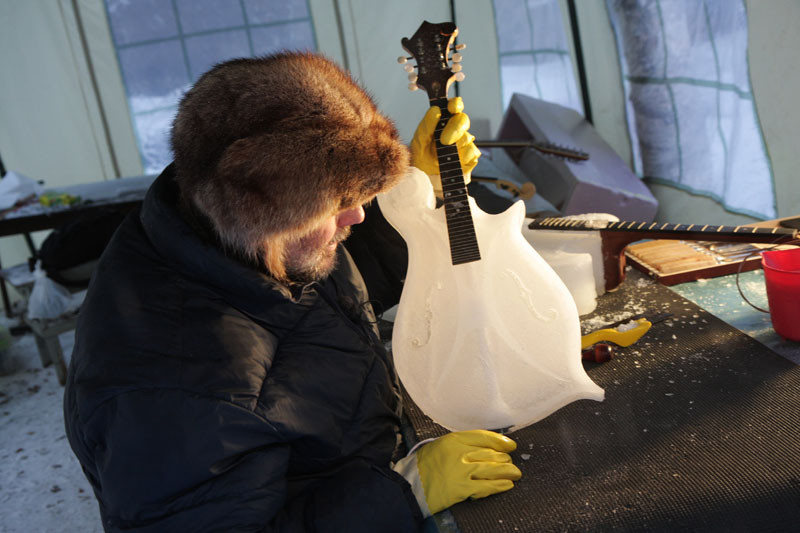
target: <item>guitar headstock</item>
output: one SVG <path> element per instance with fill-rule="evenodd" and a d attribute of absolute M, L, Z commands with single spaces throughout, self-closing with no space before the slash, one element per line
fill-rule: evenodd
<path fill-rule="evenodd" d="M 415 90 L 421 88 L 426 91 L 430 99 L 441 98 L 446 98 L 450 85 L 455 81 L 460 81 L 465 78 L 460 63 L 462 58 L 459 51 L 466 47 L 462 44 L 452 47 L 458 32 L 457 26 L 450 22 L 434 24 L 424 21 L 411 38 L 403 38 L 401 42 L 402 46 L 412 57 L 398 57 L 398 63 L 406 63 L 410 59 L 416 60 L 416 66 L 407 63 L 404 68 L 409 74 L 409 90 Z M 455 50 L 450 56 L 451 49 Z"/>

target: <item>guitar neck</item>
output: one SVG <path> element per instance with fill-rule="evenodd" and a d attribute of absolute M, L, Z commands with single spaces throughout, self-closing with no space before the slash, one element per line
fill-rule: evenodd
<path fill-rule="evenodd" d="M 447 108 L 447 98 L 431 99 L 431 104 L 441 108 L 441 117 L 435 130 L 436 148 L 442 186 L 445 214 L 450 244 L 452 264 L 456 265 L 476 261 L 481 259 L 468 198 L 468 193 L 456 145 L 445 145 L 440 142 L 440 135 L 451 115 Z"/>
<path fill-rule="evenodd" d="M 569 230 L 584 231 L 599 231 L 603 233 L 614 233 L 631 238 L 630 242 L 641 239 L 649 238 L 716 241 L 734 241 L 756 243 L 773 243 L 797 238 L 797 230 L 785 228 L 769 228 L 749 226 L 735 226 L 691 224 L 676 224 L 656 222 L 620 221 L 616 222 L 575 220 L 564 218 L 551 217 L 532 221 L 529 225 L 529 229 Z"/>
<path fill-rule="evenodd" d="M 542 143 L 530 140 L 504 140 L 498 141 L 476 140 L 475 145 L 479 148 L 530 148 L 546 155 L 554 156 L 566 160 L 581 161 L 585 161 L 589 159 L 589 154 L 574 148 L 561 146 L 551 143 Z"/>

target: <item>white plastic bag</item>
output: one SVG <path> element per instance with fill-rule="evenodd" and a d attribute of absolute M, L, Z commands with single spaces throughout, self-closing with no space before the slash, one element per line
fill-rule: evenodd
<path fill-rule="evenodd" d="M 26 198 L 32 195 L 40 195 L 44 188 L 34 180 L 13 171 L 9 171 L 0 182 L 0 209 L 6 209 L 14 206 L 17 202 Z"/>
<path fill-rule="evenodd" d="M 76 309 L 72 296 L 68 290 L 48 277 L 46 273 L 41 267 L 41 262 L 37 261 L 34 273 L 34 286 L 28 302 L 27 315 L 29 319 L 52 319 L 72 311 Z"/>

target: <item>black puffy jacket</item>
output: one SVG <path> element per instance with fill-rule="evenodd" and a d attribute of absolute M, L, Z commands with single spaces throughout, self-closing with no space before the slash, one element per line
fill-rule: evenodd
<path fill-rule="evenodd" d="M 151 186 L 140 213 L 126 219 L 103 254 L 80 314 L 64 402 L 67 437 L 98 497 L 104 527 L 109 530 L 166 531 L 417 531 L 422 517 L 408 483 L 389 468 L 398 433 L 398 399 L 392 365 L 378 338 L 369 304 L 361 306 L 364 316 L 356 319 L 343 303 L 368 300 L 361 276 L 341 246 L 339 266 L 326 281 L 290 288 L 227 257 L 198 237 L 179 215 L 176 206 L 177 191 L 169 169 Z"/>

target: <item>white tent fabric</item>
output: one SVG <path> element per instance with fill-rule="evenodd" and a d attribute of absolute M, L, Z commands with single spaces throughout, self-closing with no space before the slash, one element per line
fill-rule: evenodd
<path fill-rule="evenodd" d="M 306 0 L 294 0 L 282 2 L 261 2 L 250 0 L 232 3 L 194 2 L 130 2 L 126 0 L 104 0 L 111 33 L 127 95 L 131 115 L 146 173 L 159 173 L 172 159 L 169 143 L 169 130 L 180 98 L 201 75 L 215 64 L 232 58 L 258 56 L 284 49 L 316 49 L 316 42 Z"/>
<path fill-rule="evenodd" d="M 503 108 L 507 107 L 514 93 L 520 93 L 569 107 L 583 114 L 581 98 L 578 92 L 569 52 L 559 0 L 494 0 L 495 16 L 503 100 Z"/>
<path fill-rule="evenodd" d="M 750 85 L 747 57 L 748 32 L 745 6 L 742 1 L 716 0 L 606 0 L 618 45 L 626 99 L 628 124 L 637 174 L 652 181 L 711 197 L 731 211 L 761 218 L 775 218 L 776 202 L 770 162 L 763 141 Z"/>

